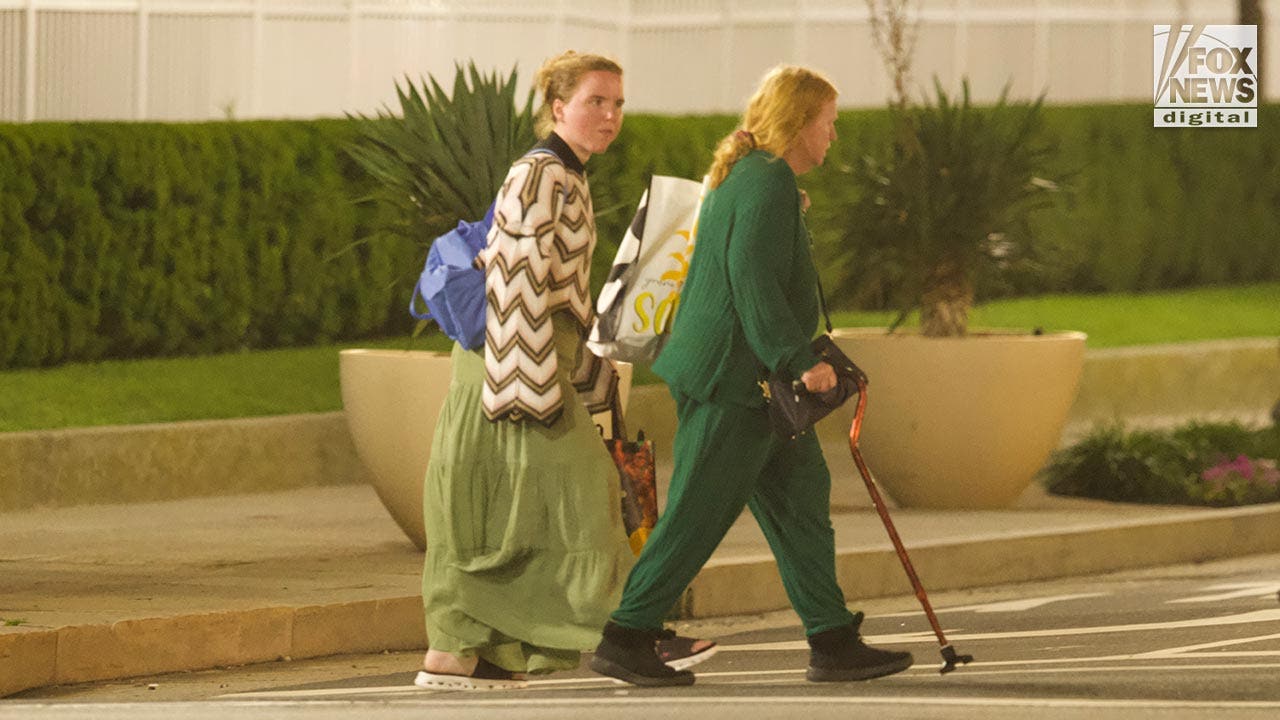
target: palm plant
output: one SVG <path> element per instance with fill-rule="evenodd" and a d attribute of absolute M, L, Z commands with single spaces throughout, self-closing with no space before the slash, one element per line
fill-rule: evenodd
<path fill-rule="evenodd" d="M 515 106 L 516 69 L 504 79 L 496 73 L 482 74 L 472 61 L 465 70 L 457 65 L 452 94 L 448 94 L 430 74 L 419 89 L 407 77 L 403 86 L 396 84 L 400 116 L 385 107 L 375 116 L 347 115 L 358 127 L 359 140 L 348 148 L 348 152 L 375 180 L 379 187 L 369 198 L 386 204 L 392 211 L 391 233 L 425 245 L 459 220 L 478 220 L 491 204 L 512 162 L 535 143 L 533 103 L 534 94 L 531 89 L 522 108 Z"/>
<path fill-rule="evenodd" d="M 993 108 L 973 107 L 967 80 L 962 80 L 961 96 L 954 100 L 934 78 L 936 99 L 918 105 L 908 96 L 918 18 L 916 0 L 865 0 L 874 44 L 889 75 L 892 89 L 889 105 L 894 134 L 889 146 L 863 159 L 855 172 L 855 191 L 861 191 L 848 216 L 841 218 L 843 263 L 856 271 L 839 290 L 854 296 L 874 295 L 877 303 L 899 311 L 891 330 L 918 309 L 922 335 L 933 337 L 964 336 L 967 332 L 967 319 L 979 284 L 1032 264 L 1026 221 L 1031 211 L 1046 201 L 1045 193 L 1058 187 L 1041 175 L 1052 148 L 1041 141 L 1043 96 L 1032 103 L 1009 103 L 1007 85 Z"/>
<path fill-rule="evenodd" d="M 863 191 L 844 220 L 843 245 L 853 249 L 852 263 L 859 271 L 858 281 L 879 289 L 887 304 L 899 312 L 893 328 L 918 309 L 923 335 L 934 336 L 964 336 L 977 285 L 992 275 L 1003 274 L 1030 258 L 1026 222 L 1031 211 L 1045 203 L 1057 184 L 1041 177 L 1052 148 L 1041 140 L 1042 98 L 1030 103 L 1010 103 L 1005 90 L 992 108 L 974 107 L 966 80 L 959 98 L 952 98 L 935 79 L 936 101 L 890 107 L 896 135 L 878 157 L 865 157 L 856 178 Z"/>

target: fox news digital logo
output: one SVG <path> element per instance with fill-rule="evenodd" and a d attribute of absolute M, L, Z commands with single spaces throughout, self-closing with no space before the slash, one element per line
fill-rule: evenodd
<path fill-rule="evenodd" d="M 1154 127 L 1257 127 L 1257 29 L 1255 25 L 1154 25 Z"/>

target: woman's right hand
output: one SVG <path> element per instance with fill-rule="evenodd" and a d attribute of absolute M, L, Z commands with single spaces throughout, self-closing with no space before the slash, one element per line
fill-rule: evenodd
<path fill-rule="evenodd" d="M 837 383 L 837 378 L 833 367 L 825 361 L 821 361 L 802 375 L 800 379 L 810 393 L 822 393 L 834 388 Z"/>

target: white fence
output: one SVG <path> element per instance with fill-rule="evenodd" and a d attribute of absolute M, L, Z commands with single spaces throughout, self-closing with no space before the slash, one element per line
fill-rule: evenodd
<path fill-rule="evenodd" d="M 524 85 L 544 58 L 566 47 L 606 53 L 619 59 L 626 69 L 628 105 L 632 110 L 671 113 L 736 112 L 764 69 L 779 62 L 800 62 L 825 70 L 842 90 L 842 106 L 880 106 L 889 86 L 871 39 L 863 0 L 387 0 L 0 0 L 0 120 L 133 119 L 160 120 L 339 116 L 348 111 L 369 112 L 395 99 L 393 81 L 406 75 L 451 81 L 454 63 L 474 59 L 482 69 L 506 71 L 518 63 Z M 1046 89 L 1051 103 L 1151 100 L 1152 24 L 1175 22 L 1235 22 L 1236 0 L 921 0 L 915 74 L 919 86 L 936 74 L 951 88 L 967 75 L 979 100 L 991 100 L 1008 81 L 1014 94 L 1025 98 Z M 1270 52 L 1261 75 L 1274 98 L 1280 53 Z M 1280 0 L 1264 0 L 1271 37 L 1280 37 Z"/>

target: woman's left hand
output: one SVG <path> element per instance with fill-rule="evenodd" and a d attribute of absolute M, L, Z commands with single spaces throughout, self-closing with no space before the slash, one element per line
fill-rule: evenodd
<path fill-rule="evenodd" d="M 806 213 L 812 204 L 806 191 L 800 189 L 800 206 L 802 213 Z"/>

